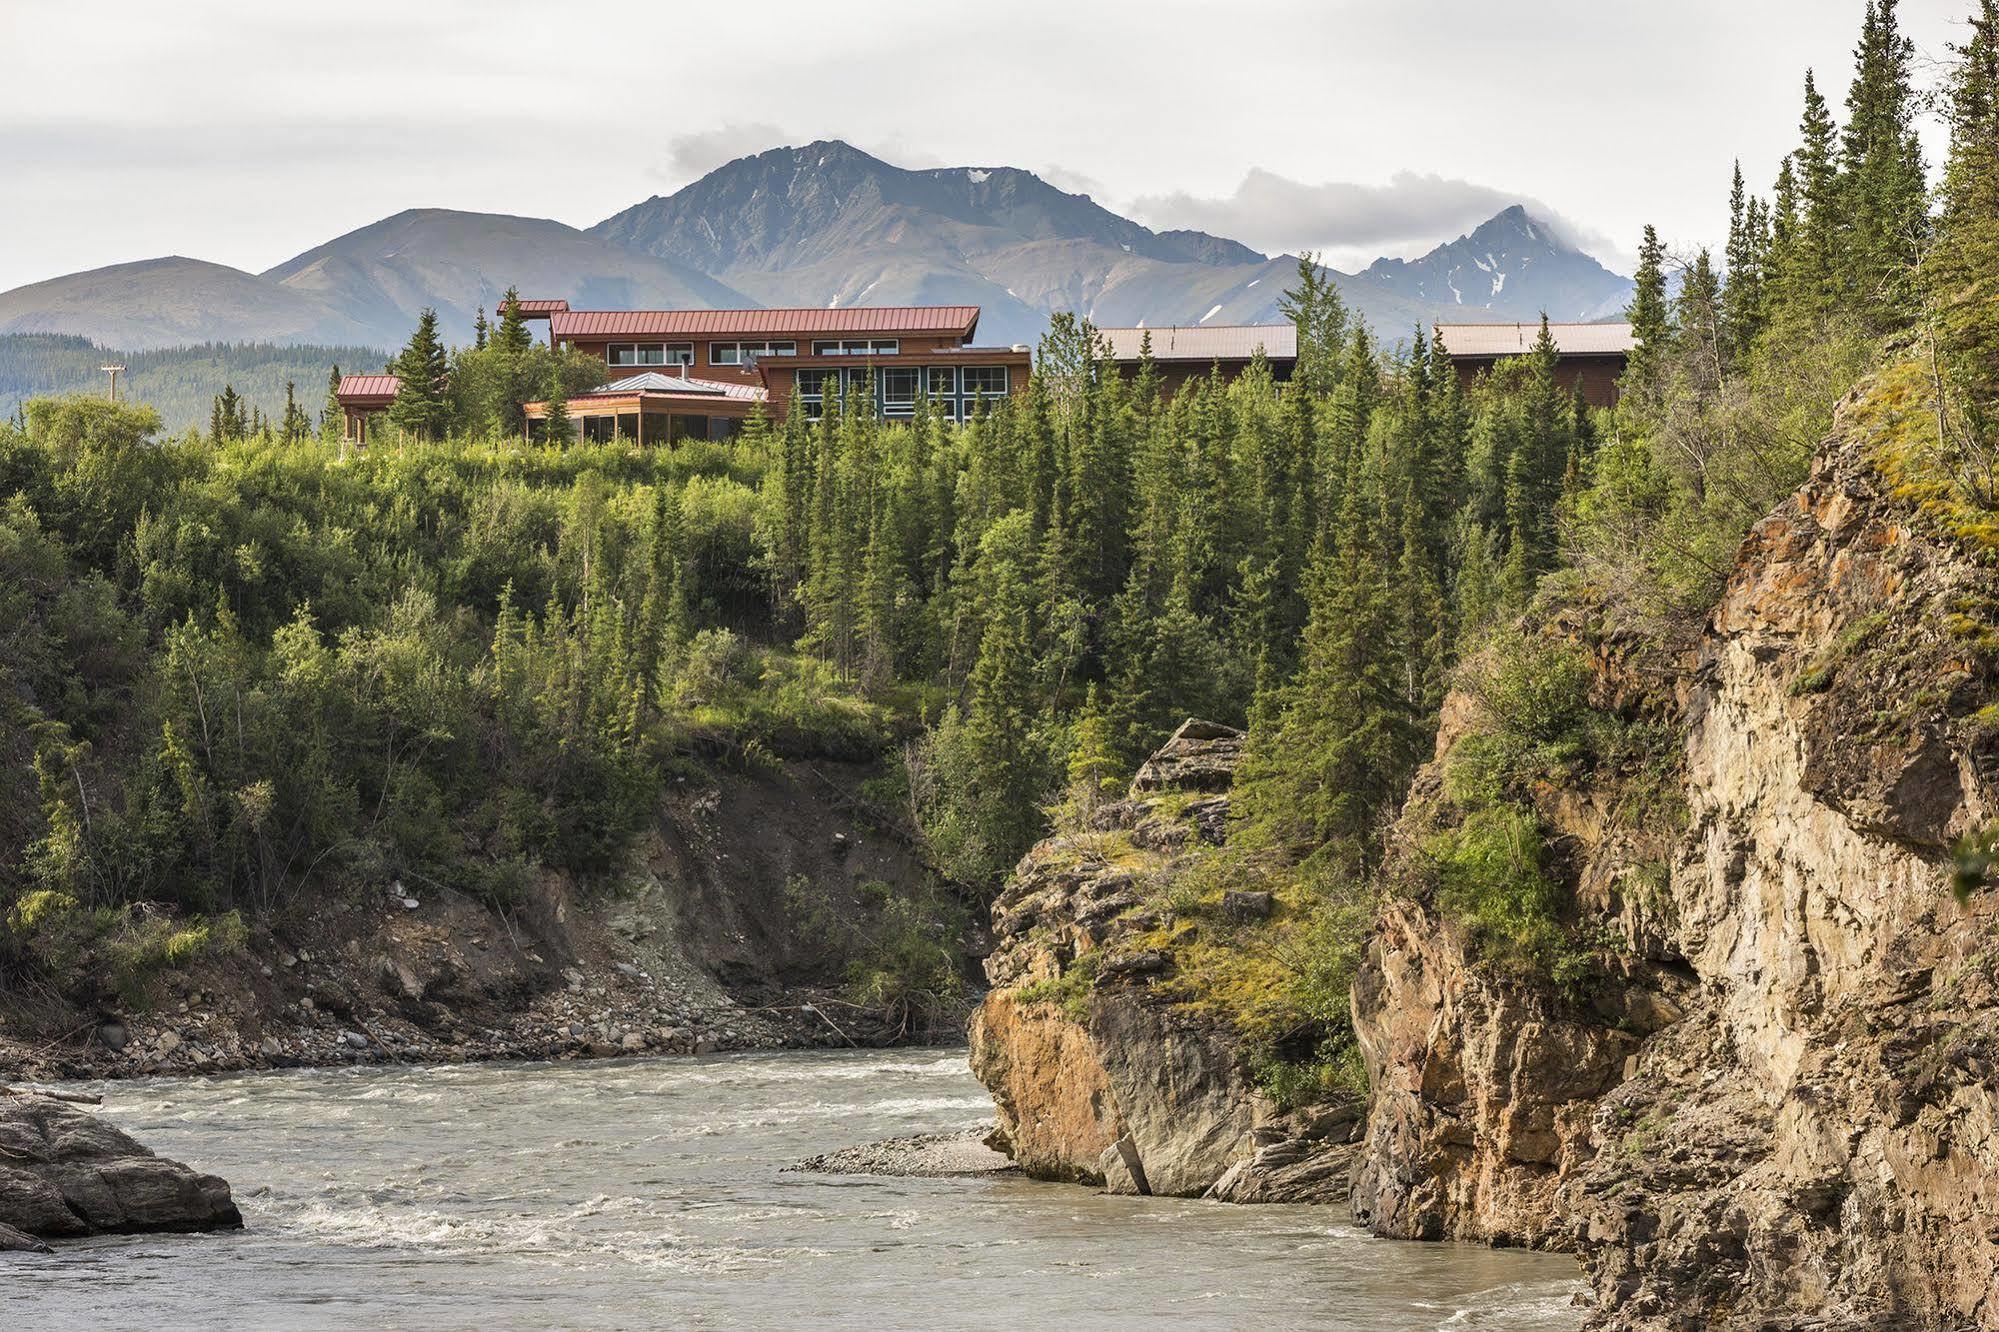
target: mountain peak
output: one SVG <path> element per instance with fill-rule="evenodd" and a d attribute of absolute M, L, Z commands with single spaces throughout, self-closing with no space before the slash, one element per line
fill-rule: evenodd
<path fill-rule="evenodd" d="M 1415 260 L 1378 259 L 1360 277 L 1468 317 L 1533 320 L 1545 311 L 1555 316 L 1588 321 L 1611 314 L 1624 305 L 1631 283 L 1560 238 L 1553 228 L 1516 202 L 1467 233 Z"/>

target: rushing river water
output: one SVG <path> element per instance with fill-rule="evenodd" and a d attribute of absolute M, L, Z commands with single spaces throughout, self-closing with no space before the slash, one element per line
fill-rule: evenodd
<path fill-rule="evenodd" d="M 929 1050 L 418 1069 L 361 1069 L 105 1084 L 103 1114 L 159 1151 L 229 1178 L 248 1225 L 240 1234 L 103 1239 L 64 1246 L 55 1256 L 0 1255 L 0 1327 L 32 1329 L 746 1327 L 956 1328 L 1295 1327 L 1381 1332 L 1409 1329 L 1574 1329 L 1575 1267 L 1561 1256 L 1371 1240 L 1333 1208 L 1253 1207 L 1110 1196 L 1012 1178 L 908 1179 L 787 1173 L 782 1167 L 822 1151 L 896 1135 L 958 1128 L 987 1118 L 991 1106 L 958 1052 Z"/>

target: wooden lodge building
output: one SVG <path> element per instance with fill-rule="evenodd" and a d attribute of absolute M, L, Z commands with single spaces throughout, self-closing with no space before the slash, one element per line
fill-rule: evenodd
<path fill-rule="evenodd" d="M 527 320 L 548 322 L 551 346 L 590 353 L 604 361 L 608 383 L 569 399 L 567 409 L 583 440 L 624 438 L 647 444 L 728 437 L 759 405 L 778 420 L 795 408 L 819 417 L 828 396 L 870 391 L 883 419 L 908 418 L 922 396 L 947 419 L 965 420 L 986 404 L 1026 390 L 1032 358 L 1026 346 L 980 347 L 973 342 L 980 311 L 976 306 L 579 312 L 562 300 L 522 300 L 518 309 Z M 1135 375 L 1146 340 L 1169 395 L 1192 379 L 1218 370 L 1232 380 L 1261 354 L 1278 384 L 1290 380 L 1298 357 L 1296 327 L 1288 324 L 1098 329 L 1114 365 Z M 1550 324 L 1560 356 L 1558 378 L 1594 406 L 1612 406 L 1634 339 L 1626 323 Z M 1435 334 L 1466 385 L 1501 359 L 1531 352 L 1539 323 L 1436 324 Z M 349 442 L 367 443 L 370 418 L 387 410 L 400 385 L 392 374 L 344 376 L 337 393 Z M 547 403 L 526 403 L 529 420 L 546 419 Z"/>
<path fill-rule="evenodd" d="M 1618 401 L 1618 385 L 1636 341 L 1629 323 L 1551 323 L 1548 328 L 1558 350 L 1557 379 L 1570 392 L 1580 385 L 1582 396 L 1592 407 L 1611 407 Z M 1539 335 L 1539 322 L 1533 323 L 1436 324 L 1434 333 L 1453 362 L 1462 384 L 1467 385 L 1502 359 L 1531 353 Z"/>
<path fill-rule="evenodd" d="M 1218 367 L 1225 379 L 1233 380 L 1245 370 L 1260 351 L 1269 365 L 1274 382 L 1289 382 L 1297 357 L 1297 332 L 1292 323 L 1270 325 L 1106 328 L 1096 330 L 1109 349 L 1110 358 L 1126 376 L 1136 375 L 1148 334 L 1151 356 L 1163 379 L 1165 392 L 1169 397 L 1190 379 L 1205 376 Z"/>
<path fill-rule="evenodd" d="M 1150 334 L 1152 357 L 1163 377 L 1169 395 L 1192 378 L 1203 376 L 1218 367 L 1225 378 L 1234 379 L 1260 351 L 1279 384 L 1288 381 L 1296 366 L 1297 342 L 1295 325 L 1277 324 L 1213 327 L 1110 328 L 1097 330 L 1109 347 L 1111 360 L 1127 375 L 1136 374 L 1145 337 Z M 1628 323 L 1566 323 L 1549 325 L 1559 356 L 1557 377 L 1566 389 L 1581 385 L 1583 396 L 1594 407 L 1615 405 L 1619 382 L 1635 341 Z M 1436 325 L 1434 331 L 1466 386 L 1500 359 L 1530 353 L 1540 330 L 1537 323 L 1457 323 Z"/>
<path fill-rule="evenodd" d="M 563 300 L 522 300 L 517 309 L 526 320 L 548 322 L 551 347 L 588 353 L 603 359 L 608 380 L 601 388 L 571 396 L 566 409 L 586 441 L 625 437 L 641 443 L 726 438 L 760 403 L 779 420 L 796 406 L 816 419 L 828 396 L 869 390 L 883 419 L 909 418 L 920 395 L 947 419 L 966 420 L 984 405 L 1026 390 L 1032 356 L 1025 347 L 979 347 L 973 341 L 980 310 L 976 306 L 634 311 L 572 310 Z M 393 375 L 345 376 L 338 393 L 350 441 L 365 441 L 368 416 L 386 410 L 397 388 Z M 529 420 L 546 419 L 547 403 L 525 404 Z"/>

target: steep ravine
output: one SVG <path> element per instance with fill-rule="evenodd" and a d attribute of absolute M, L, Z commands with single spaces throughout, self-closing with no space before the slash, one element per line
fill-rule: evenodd
<path fill-rule="evenodd" d="M 1356 1218 L 1380 1234 L 1574 1250 L 1594 1289 L 1591 1327 L 1625 1329 L 1902 1327 L 1999 1330 L 1999 939 L 1991 890 L 1953 897 L 1953 845 L 1994 820 L 1991 634 L 1999 575 L 1887 485 L 1874 462 L 1895 411 L 1862 395 L 1845 404 L 1805 486 L 1750 533 L 1723 596 L 1688 654 L 1674 659 L 1580 610 L 1555 610 L 1524 630 L 1587 655 L 1590 707 L 1634 733 L 1669 737 L 1654 753 L 1540 777 L 1523 791 L 1565 900 L 1563 926 L 1591 955 L 1585 974 L 1554 978 L 1487 956 L 1424 880 L 1425 839 L 1453 817 L 1443 787 L 1454 749 L 1484 724 L 1475 688 L 1447 701 L 1435 760 L 1419 775 L 1390 843 L 1384 899 L 1354 987 L 1355 1024 L 1371 1084 L 1365 1129 L 1279 1113 L 1257 1093 L 1231 1032 L 1153 996 L 1159 961 L 1132 950 L 1178 843 L 1146 833 L 1159 796 L 1146 777 L 1102 818 L 1137 842 L 1169 845 L 1133 864 L 1094 863 L 1058 838 L 1031 852 L 995 910 L 994 987 L 974 1027 L 973 1066 L 996 1094 L 1004 1142 L 1033 1174 L 1173 1192 L 1260 1196 L 1235 1185 L 1260 1160 L 1311 1167 L 1275 1196 L 1351 1202 Z"/>

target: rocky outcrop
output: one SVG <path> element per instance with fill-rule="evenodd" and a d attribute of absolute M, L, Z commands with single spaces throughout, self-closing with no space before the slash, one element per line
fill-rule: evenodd
<path fill-rule="evenodd" d="M 1035 1177 L 1098 1184 L 1115 1192 L 1224 1196 L 1244 1201 L 1328 1199 L 1343 1195 L 1356 1115 L 1334 1111 L 1310 1115 L 1280 1113 L 1243 1068 L 1237 1041 L 1226 1023 L 1158 993 L 1175 966 L 1170 952 L 1147 943 L 1171 914 L 1168 888 L 1192 852 L 1225 838 L 1227 789 L 1242 747 L 1240 731 L 1190 720 L 1140 769 L 1127 798 L 1096 810 L 1084 828 L 1050 837 L 1024 856 L 992 910 L 996 948 L 985 964 L 993 988 L 974 1017 L 970 1035 L 972 1068 L 994 1095 L 999 1124 L 992 1141 Z M 1235 903 L 1231 909 L 1250 914 L 1271 909 L 1268 901 Z"/>
<path fill-rule="evenodd" d="M 1592 1328 L 1629 1329 L 1898 1327 L 1999 1330 L 1999 957 L 1992 890 L 1953 897 L 1953 844 L 1995 820 L 1992 664 L 1999 575 L 1886 489 L 1870 460 L 1872 412 L 1849 402 L 1806 487 L 1753 531 L 1692 661 L 1670 664 L 1671 693 L 1633 681 L 1614 637 L 1558 622 L 1540 628 L 1592 651 L 1592 704 L 1613 716 L 1652 710 L 1672 722 L 1684 823 L 1606 818 L 1638 774 L 1611 768 L 1541 780 L 1528 795 L 1569 899 L 1567 925 L 1577 938 L 1609 941 L 1588 984 L 1559 985 L 1485 962 L 1413 875 L 1382 915 L 1355 988 L 1356 1021 L 1373 1087 L 1365 1154 L 1354 1181 L 1355 1210 L 1382 1233 L 1575 1247 L 1595 1289 Z M 1439 773 L 1480 704 L 1461 694 L 1447 708 L 1437 763 L 1417 783 L 1400 829 L 1404 850 L 1437 816 Z"/>
<path fill-rule="evenodd" d="M 0 1095 L 0 1248 L 44 1248 L 35 1237 L 66 1238 L 105 1233 L 181 1232 L 237 1228 L 243 1223 L 225 1181 L 160 1157 L 102 1119 L 50 1097 L 23 1093 Z"/>
<path fill-rule="evenodd" d="M 1866 432 L 1849 427 L 1821 459 L 1808 486 L 1752 533 L 1705 641 L 1702 677 L 1688 708 L 1687 754 L 1693 823 L 1672 881 L 1680 947 L 1703 983 L 1699 1008 L 1640 1049 L 1632 1077 L 1604 1100 L 1593 1119 L 1594 1160 L 1575 1179 L 1567 1201 L 1610 1327 L 1707 1327 L 1724 1314 L 1742 1326 L 1810 1316 L 1837 1324 L 1999 1329 L 1999 1002 L 1990 893 L 1954 900 L 1952 842 L 1994 820 L 1988 666 L 1977 639 L 1999 599 L 1999 577 L 1892 501 L 1868 461 Z"/>
<path fill-rule="evenodd" d="M 1558 1190 L 1591 1153 L 1591 1123 L 1599 1099 L 1622 1080 L 1641 1040 L 1682 1015 L 1692 986 L 1670 941 L 1655 876 L 1671 855 L 1675 834 L 1670 822 L 1631 815 L 1632 788 L 1656 777 L 1637 756 L 1595 767 L 1583 782 L 1535 781 L 1527 792 L 1567 898 L 1565 926 L 1578 933 L 1613 931 L 1622 948 L 1595 956 L 1586 983 L 1563 987 L 1510 967 L 1481 964 L 1471 938 L 1436 907 L 1424 840 L 1457 816 L 1445 794 L 1445 772 L 1456 750 L 1489 725 L 1478 691 L 1466 688 L 1447 699 L 1432 762 L 1419 772 L 1389 845 L 1388 894 L 1357 972 L 1353 994 L 1354 1029 L 1370 1075 L 1370 1114 L 1351 1201 L 1357 1218 L 1382 1235 L 1566 1249 L 1574 1238 Z M 1601 640 L 1582 617 L 1565 617 L 1535 628 L 1551 644 L 1586 653 L 1591 678 L 1590 703 L 1610 715 L 1641 726 L 1674 709 L 1629 658 L 1635 644 Z"/>

